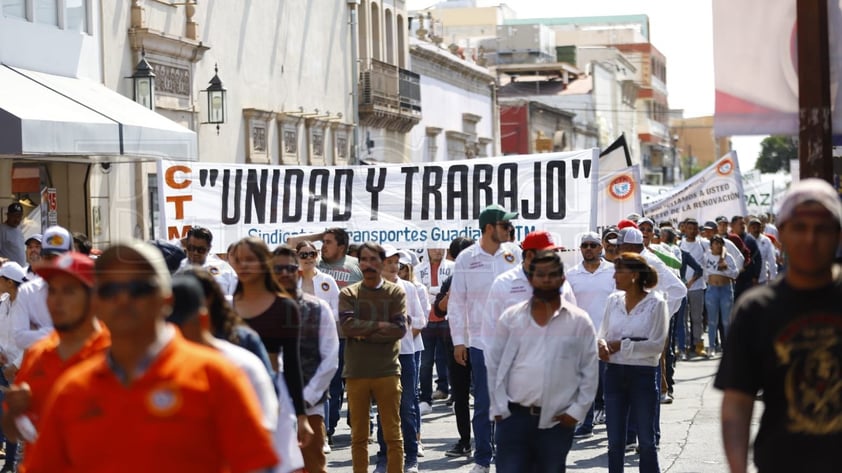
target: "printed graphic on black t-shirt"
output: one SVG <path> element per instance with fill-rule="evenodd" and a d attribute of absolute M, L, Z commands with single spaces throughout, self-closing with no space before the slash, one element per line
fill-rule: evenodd
<path fill-rule="evenodd" d="M 842 432 L 842 367 L 839 362 L 842 358 L 842 319 L 837 314 L 825 313 L 817 313 L 797 319 L 782 329 L 773 344 L 779 365 L 787 367 L 784 382 L 784 392 L 786 399 L 788 424 L 786 429 L 793 433 L 801 433 L 819 435 Z"/>

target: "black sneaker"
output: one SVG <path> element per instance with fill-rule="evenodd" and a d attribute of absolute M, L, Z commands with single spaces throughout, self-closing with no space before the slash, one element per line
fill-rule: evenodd
<path fill-rule="evenodd" d="M 333 435 L 328 435 L 327 438 L 327 445 L 331 447 L 334 447 Z"/>
<path fill-rule="evenodd" d="M 457 443 L 450 449 L 445 452 L 445 456 L 450 457 L 460 457 L 464 456 L 469 457 L 472 451 L 470 446 L 466 446 L 461 444 L 462 443 Z"/>

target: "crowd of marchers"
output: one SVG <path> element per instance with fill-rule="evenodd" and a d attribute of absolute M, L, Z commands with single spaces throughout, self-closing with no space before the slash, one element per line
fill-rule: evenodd
<path fill-rule="evenodd" d="M 776 215 L 715 217 L 662 223 L 634 213 L 608 229 L 577 235 L 577 265 L 565 268 L 563 250 L 546 231 L 535 231 L 514 242 L 515 213 L 493 204 L 479 213 L 480 239 L 455 238 L 448 247 L 418 252 L 375 242 L 352 242 L 342 227 L 293 237 L 273 249 L 259 238 L 246 238 L 215 252 L 211 230 L 193 226 L 182 241 L 120 242 L 98 252 L 84 237 L 56 225 L 24 240 L 20 230 L 22 206 L 12 203 L 0 228 L 0 382 L 2 389 L 3 472 L 148 471 L 179 472 L 325 472 L 345 404 L 354 473 L 369 472 L 370 444 L 376 445 L 374 472 L 417 472 L 424 454 L 422 420 L 436 400 L 453 405 L 453 443 L 445 455 L 470 459 L 473 473 L 563 472 L 573 443 L 595 435 L 594 424 L 606 424 L 608 472 L 622 472 L 628 456 L 635 455 L 640 472 L 659 472 L 660 406 L 682 396 L 673 376 L 683 361 L 694 357 L 721 358 L 715 386 L 723 390 L 722 439 L 731 472 L 746 472 L 754 403 L 761 397 L 765 413 L 753 448 L 758 471 L 842 471 L 842 404 L 838 399 L 842 358 L 842 273 L 838 264 L 842 205 L 834 189 L 823 181 L 805 180 L 792 186 Z"/>

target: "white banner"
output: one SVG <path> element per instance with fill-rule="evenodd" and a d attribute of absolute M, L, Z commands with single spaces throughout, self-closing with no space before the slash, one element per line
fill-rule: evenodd
<path fill-rule="evenodd" d="M 790 175 L 782 172 L 772 174 L 768 173 L 764 174 L 754 170 L 743 174 L 743 185 L 747 215 L 758 215 L 762 213 L 772 212 L 776 211 L 789 186 L 791 179 Z"/>
<path fill-rule="evenodd" d="M 598 149 L 580 151 L 432 163 L 333 167 L 268 166 L 160 161 L 158 170 L 160 199 L 161 230 L 167 239 L 181 238 L 192 225 L 207 227 L 214 234 L 214 251 L 221 252 L 230 244 L 246 236 L 260 237 L 272 247 L 285 242 L 291 235 L 320 232 L 329 227 L 342 227 L 348 231 L 353 242 L 375 241 L 403 247 L 446 247 L 457 235 L 479 239 L 478 214 L 485 206 L 495 203 L 520 214 L 514 221 L 515 237 L 519 242 L 529 231 L 544 230 L 551 232 L 559 243 L 568 247 L 575 245 L 575 236 L 594 227 L 596 209 L 592 176 L 598 172 Z"/>
<path fill-rule="evenodd" d="M 715 136 L 774 134 L 797 135 L 799 122 L 796 16 L 797 0 L 713 0 L 713 7 L 715 84 L 716 88 L 715 121 Z M 842 42 L 837 40 L 842 32 L 842 0 L 828 0 L 829 50 L 832 120 L 834 132 L 842 133 L 842 94 L 838 94 L 838 85 L 842 79 Z"/>
<path fill-rule="evenodd" d="M 597 204 L 599 209 L 597 215 L 597 223 L 599 227 L 603 227 L 615 225 L 631 213 L 642 214 L 642 198 L 640 172 L 639 164 L 621 170 L 612 172 L 599 178 Z M 601 175 L 605 173 L 601 169 Z"/>
<path fill-rule="evenodd" d="M 736 152 L 731 151 L 708 167 L 665 196 L 644 206 L 644 214 L 656 222 L 668 220 L 676 223 L 688 218 L 694 218 L 701 222 L 712 220 L 721 215 L 729 218 L 736 215 L 746 215 L 745 202 L 741 177 Z"/>

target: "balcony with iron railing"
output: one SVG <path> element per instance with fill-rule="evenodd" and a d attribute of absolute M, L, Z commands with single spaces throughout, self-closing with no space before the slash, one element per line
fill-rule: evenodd
<path fill-rule="evenodd" d="M 364 66 L 360 75 L 359 115 L 361 125 L 405 133 L 410 131 L 414 125 L 421 121 L 421 107 L 420 76 L 410 71 L 376 60 L 370 60 L 368 64 Z"/>

